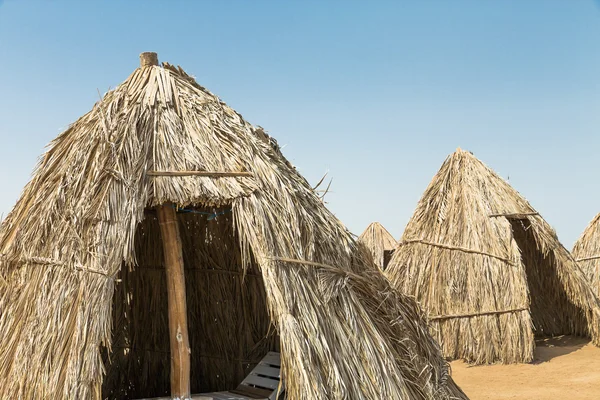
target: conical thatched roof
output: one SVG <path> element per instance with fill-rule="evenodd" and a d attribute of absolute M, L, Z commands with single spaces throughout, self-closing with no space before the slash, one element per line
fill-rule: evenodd
<path fill-rule="evenodd" d="M 386 271 L 391 283 L 406 294 L 414 295 L 428 313 L 432 326 L 432 332 L 442 346 L 444 355 L 451 358 L 461 358 L 475 363 L 512 362 L 527 362 L 532 360 L 534 345 L 534 333 L 549 335 L 560 334 L 588 334 L 598 343 L 597 315 L 599 303 L 589 286 L 582 271 L 567 250 L 560 244 L 554 231 L 516 190 L 470 153 L 459 149 L 446 159 L 421 198 Z"/>
<path fill-rule="evenodd" d="M 169 393 L 169 342 L 167 325 L 165 277 L 161 236 L 153 206 L 172 201 L 185 211 L 178 214 L 185 268 L 192 363 L 192 392 L 234 388 L 268 350 L 280 350 L 288 399 L 445 399 L 465 397 L 448 375 L 448 368 L 415 303 L 392 288 L 338 220 L 327 209 L 302 176 L 283 157 L 276 142 L 198 84 L 181 69 L 165 64 L 140 68 L 53 141 L 19 200 L 0 228 L 2 287 L 0 301 L 0 398 L 41 399 L 86 399 L 147 397 Z"/>
<path fill-rule="evenodd" d="M 575 258 L 590 282 L 593 289 L 597 296 L 600 296 L 600 214 L 595 216 L 595 217 L 586 228 L 573 247 L 572 253 Z"/>
<path fill-rule="evenodd" d="M 393 237 L 379 222 L 372 222 L 358 238 L 359 242 L 363 243 L 370 252 L 376 265 L 383 270 L 386 266 L 386 251 L 389 252 L 394 250 L 397 244 L 396 240 Z"/>

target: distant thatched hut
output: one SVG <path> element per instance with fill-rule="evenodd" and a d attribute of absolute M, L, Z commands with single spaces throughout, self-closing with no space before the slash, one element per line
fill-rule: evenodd
<path fill-rule="evenodd" d="M 405 230 L 386 272 L 393 285 L 407 294 L 414 295 L 428 314 L 432 325 L 432 333 L 441 345 L 445 356 L 477 363 L 503 362 L 508 363 L 532 361 L 534 345 L 534 333 L 545 335 L 570 334 L 589 334 L 597 344 L 599 339 L 597 320 L 599 303 L 576 262 L 558 240 L 554 231 L 516 190 L 470 153 L 459 149 L 446 160 L 427 188 Z"/>
<path fill-rule="evenodd" d="M 583 271 L 586 275 L 596 295 L 600 297 L 600 213 L 595 217 L 586 228 L 573 247 L 572 253 Z"/>
<path fill-rule="evenodd" d="M 365 253 L 360 251 L 343 225 L 329 212 L 305 180 L 282 155 L 275 141 L 194 81 L 182 69 L 158 64 L 155 53 L 144 53 L 142 66 L 51 143 L 18 203 L 1 226 L 0 398 L 39 399 L 86 399 L 143 397 L 169 394 L 169 359 L 182 362 L 174 367 L 184 380 L 183 361 L 189 359 L 185 325 L 189 322 L 192 392 L 233 389 L 268 350 L 279 350 L 289 399 L 466 398 L 448 375 L 448 368 L 415 303 L 392 289 Z"/>
<path fill-rule="evenodd" d="M 375 263 L 381 270 L 385 269 L 397 244 L 396 240 L 393 237 L 379 222 L 372 222 L 358 238 L 359 242 L 363 243 L 372 255 Z"/>

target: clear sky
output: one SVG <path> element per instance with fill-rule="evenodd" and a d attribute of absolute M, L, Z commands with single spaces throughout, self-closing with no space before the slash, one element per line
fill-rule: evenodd
<path fill-rule="evenodd" d="M 284 146 L 283 152 L 313 184 L 327 171 L 333 180 L 327 206 L 357 235 L 373 220 L 381 221 L 398 239 L 425 188 L 447 155 L 459 147 L 469 150 L 511 182 L 554 227 L 565 245 L 569 248 L 600 208 L 600 111 L 600 7 L 594 0 L 468 1 L 269 1 L 0 1 L 0 213 L 6 214 L 16 201 L 46 143 L 92 107 L 102 93 L 123 81 L 139 64 L 138 53 L 156 50 L 161 60 L 180 65 L 252 123 L 261 125 Z"/>

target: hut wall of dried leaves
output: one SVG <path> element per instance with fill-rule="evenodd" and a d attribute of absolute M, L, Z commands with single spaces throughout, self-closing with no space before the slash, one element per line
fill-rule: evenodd
<path fill-rule="evenodd" d="M 383 271 L 386 267 L 391 257 L 390 257 L 396 247 L 397 242 L 389 232 L 378 222 L 372 222 L 359 237 L 358 241 L 364 245 L 370 252 L 376 265 Z"/>
<path fill-rule="evenodd" d="M 592 288 L 597 296 L 600 296 L 600 213 L 593 219 L 576 242 L 573 248 L 572 253 L 586 275 L 591 284 Z"/>
<path fill-rule="evenodd" d="M 413 295 L 427 312 L 432 327 L 431 332 L 441 345 L 445 356 L 454 359 L 463 359 L 476 364 L 500 362 L 505 363 L 528 362 L 532 360 L 534 347 L 534 334 L 547 335 L 571 334 L 588 335 L 599 344 L 599 303 L 582 271 L 571 255 L 561 244 L 552 228 L 515 189 L 470 153 L 459 149 L 446 160 L 427 188 L 410 220 L 385 273 L 394 286 L 406 294 Z"/>
<path fill-rule="evenodd" d="M 154 396 L 169 394 L 169 352 L 164 269 L 160 234 L 153 208 L 170 201 L 187 211 L 178 213 L 184 253 L 192 362 L 192 392 L 234 388 L 269 349 L 280 350 L 288 399 L 466 399 L 449 374 L 449 369 L 414 300 L 394 290 L 342 224 L 326 208 L 317 194 L 281 153 L 275 141 L 198 84 L 181 69 L 167 64 L 140 68 L 53 141 L 18 202 L 0 228 L 1 277 L 0 304 L 0 398 L 39 399 L 104 399 Z M 203 171 L 212 176 L 181 176 L 173 171 Z"/>

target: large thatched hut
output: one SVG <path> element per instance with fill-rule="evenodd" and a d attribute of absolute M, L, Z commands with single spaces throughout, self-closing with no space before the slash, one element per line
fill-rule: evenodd
<path fill-rule="evenodd" d="M 600 213 L 593 219 L 576 242 L 573 248 L 572 253 L 583 271 L 586 275 L 596 295 L 600 297 Z"/>
<path fill-rule="evenodd" d="M 1 277 L 0 308 L 0 398 L 39 399 L 91 399 L 148 397 L 168 394 L 170 377 L 172 391 L 200 392 L 233 389 L 270 349 L 281 353 L 282 374 L 288 399 L 443 399 L 466 398 L 448 375 L 448 368 L 414 301 L 396 292 L 293 166 L 283 156 L 275 141 L 198 84 L 182 70 L 167 64 L 159 66 L 155 53 L 143 53 L 141 67 L 53 141 L 18 202 L 0 228 Z"/>
<path fill-rule="evenodd" d="M 432 327 L 431 332 L 441 345 L 445 356 L 454 359 L 465 359 L 474 363 L 514 363 L 532 361 L 534 346 L 534 334 L 547 335 L 567 334 L 590 335 L 597 344 L 599 340 L 597 321 L 599 303 L 575 260 L 561 244 L 552 228 L 514 188 L 470 153 L 459 149 L 447 158 L 421 198 L 413 215 L 386 270 L 386 274 L 394 286 L 407 294 L 414 295 L 428 314 Z"/>
<path fill-rule="evenodd" d="M 397 244 L 397 242 L 382 224 L 378 222 L 370 223 L 363 233 L 359 236 L 358 241 L 363 244 L 370 252 L 376 265 L 382 270 L 385 269 Z"/>

